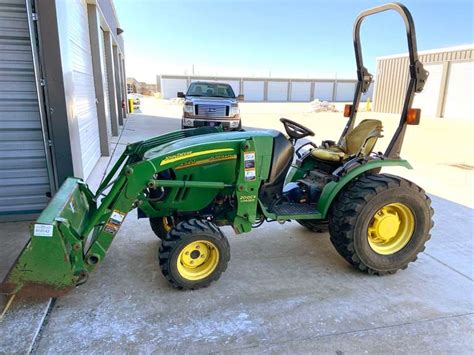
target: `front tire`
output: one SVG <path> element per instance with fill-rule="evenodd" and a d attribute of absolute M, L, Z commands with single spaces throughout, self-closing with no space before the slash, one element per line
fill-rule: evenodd
<path fill-rule="evenodd" d="M 429 230 L 433 227 L 431 201 L 422 189 L 412 182 L 396 176 L 385 174 L 378 175 L 366 175 L 353 182 L 341 192 L 331 209 L 329 219 L 329 229 L 332 243 L 340 255 L 353 266 L 366 273 L 381 275 L 392 274 L 401 269 L 405 269 L 409 263 L 416 260 L 418 254 L 425 249 L 425 244 L 430 238 Z"/>
<path fill-rule="evenodd" d="M 226 270 L 230 257 L 230 248 L 227 240 L 218 227 L 209 221 L 203 220 L 192 219 L 188 221 L 183 221 L 179 223 L 168 233 L 167 238 L 163 240 L 159 250 L 159 262 L 162 273 L 172 286 L 179 289 L 190 290 L 206 287 L 220 278 L 221 274 Z"/>
<path fill-rule="evenodd" d="M 162 240 L 165 239 L 167 235 L 171 230 L 175 224 L 175 222 L 174 218 L 170 217 L 150 217 L 149 220 L 152 230 L 158 238 Z"/>

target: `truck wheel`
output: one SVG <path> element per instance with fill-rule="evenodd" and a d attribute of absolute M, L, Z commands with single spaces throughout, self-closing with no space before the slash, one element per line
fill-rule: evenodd
<path fill-rule="evenodd" d="M 324 233 L 328 232 L 328 221 L 320 220 L 296 220 L 297 223 L 306 228 L 312 232 L 317 233 Z"/>
<path fill-rule="evenodd" d="M 179 289 L 189 290 L 201 288 L 209 286 L 212 282 L 218 280 L 227 267 L 228 262 L 230 258 L 230 248 L 227 239 L 221 232 L 218 227 L 210 222 L 203 220 L 192 219 L 188 221 L 183 221 L 176 225 L 169 233 L 166 239 L 163 240 L 159 250 L 159 262 L 162 273 L 172 286 Z"/>
<path fill-rule="evenodd" d="M 150 225 L 153 231 L 158 238 L 162 240 L 166 238 L 167 233 L 172 229 L 175 224 L 175 220 L 171 217 L 151 217 L 153 218 L 149 218 Z"/>
<path fill-rule="evenodd" d="M 420 187 L 409 181 L 396 176 L 385 174 L 378 175 L 366 175 L 355 181 L 344 189 L 332 206 L 329 218 L 329 229 L 332 243 L 339 254 L 355 267 L 362 271 L 372 274 L 382 275 L 395 273 L 398 269 L 405 269 L 409 263 L 416 260 L 418 254 L 425 249 L 425 244 L 430 238 L 430 230 L 434 224 L 432 220 L 433 212 L 430 199 Z"/>

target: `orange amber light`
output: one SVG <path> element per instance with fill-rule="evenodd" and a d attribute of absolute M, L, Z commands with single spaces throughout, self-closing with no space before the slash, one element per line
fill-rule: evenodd
<path fill-rule="evenodd" d="M 406 123 L 410 125 L 417 125 L 420 123 L 421 109 L 418 109 L 410 108 L 407 113 L 406 119 Z"/>
<path fill-rule="evenodd" d="M 348 104 L 346 104 L 344 108 L 344 117 L 350 117 L 352 112 L 352 105 Z"/>

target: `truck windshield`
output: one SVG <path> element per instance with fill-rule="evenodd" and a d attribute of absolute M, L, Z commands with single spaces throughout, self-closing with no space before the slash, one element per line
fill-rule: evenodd
<path fill-rule="evenodd" d="M 185 96 L 195 96 L 216 97 L 231 98 L 235 98 L 235 95 L 231 86 L 227 84 L 213 83 L 205 83 L 193 82 L 190 86 Z"/>

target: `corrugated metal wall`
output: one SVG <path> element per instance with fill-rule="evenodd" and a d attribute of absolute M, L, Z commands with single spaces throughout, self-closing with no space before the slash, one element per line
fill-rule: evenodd
<path fill-rule="evenodd" d="M 374 111 L 389 113 L 400 113 L 403 105 L 404 95 L 408 82 L 409 75 L 408 70 L 408 55 L 403 56 L 398 56 L 378 58 L 377 62 L 376 81 L 374 97 Z M 458 61 L 474 60 L 474 48 L 448 48 L 440 51 L 419 52 L 419 60 L 424 64 L 441 64 Z M 440 86 L 440 96 L 432 99 L 432 104 L 436 106 L 438 114 L 442 115 L 442 103 L 434 102 L 445 98 L 442 91 L 444 89 Z M 441 86 L 445 86 L 448 79 L 446 74 Z"/>
<path fill-rule="evenodd" d="M 0 216 L 4 214 L 27 214 L 36 213 L 42 210 L 48 202 L 46 193 L 51 191 L 44 144 L 31 45 L 25 0 L 0 0 L 0 150 Z"/>

